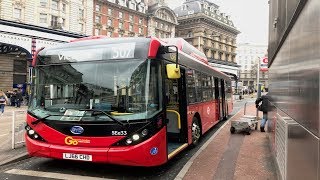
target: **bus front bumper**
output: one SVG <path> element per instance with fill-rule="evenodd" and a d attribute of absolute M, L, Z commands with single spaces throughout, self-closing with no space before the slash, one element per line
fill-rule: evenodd
<path fill-rule="evenodd" d="M 85 147 L 62 145 L 48 144 L 48 143 L 32 139 L 26 135 L 25 136 L 27 149 L 30 156 L 44 157 L 58 159 L 63 159 L 94 162 L 135 166 L 157 166 L 163 164 L 167 161 L 167 147 L 165 139 L 166 139 L 165 127 L 156 134 L 156 135 L 149 139 L 143 142 L 133 146 L 111 147 L 100 148 L 94 147 Z"/>

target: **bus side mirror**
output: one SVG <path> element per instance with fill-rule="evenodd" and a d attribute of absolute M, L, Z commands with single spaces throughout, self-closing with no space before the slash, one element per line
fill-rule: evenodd
<path fill-rule="evenodd" d="M 166 65 L 167 75 L 168 79 L 179 79 L 181 77 L 180 70 L 180 66 L 176 64 L 168 64 Z"/>

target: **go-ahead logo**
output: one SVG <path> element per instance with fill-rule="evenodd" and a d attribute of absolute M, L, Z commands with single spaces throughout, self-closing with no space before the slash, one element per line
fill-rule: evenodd
<path fill-rule="evenodd" d="M 69 136 L 67 136 L 64 141 L 66 145 L 73 145 L 75 146 L 79 144 L 80 143 L 90 143 L 90 140 L 86 139 L 74 139 L 73 137 Z"/>

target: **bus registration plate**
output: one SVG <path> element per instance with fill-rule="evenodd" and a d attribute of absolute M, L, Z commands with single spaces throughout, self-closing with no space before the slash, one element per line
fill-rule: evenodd
<path fill-rule="evenodd" d="M 63 154 L 63 159 L 75 160 L 86 161 L 92 161 L 92 155 L 82 154 L 65 153 L 63 153 Z"/>

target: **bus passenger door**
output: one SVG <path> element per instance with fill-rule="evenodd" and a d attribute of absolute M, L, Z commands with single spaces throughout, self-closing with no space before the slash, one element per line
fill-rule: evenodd
<path fill-rule="evenodd" d="M 220 82 L 219 84 L 220 80 L 218 78 L 214 78 L 214 83 L 215 91 L 214 89 L 215 94 L 216 108 L 216 115 L 215 120 L 219 121 L 218 120 L 220 119 L 221 113 L 221 102 L 220 98 L 221 100 L 220 95 L 221 97 L 220 90 Z"/>
<path fill-rule="evenodd" d="M 227 113 L 226 106 L 226 101 L 225 86 L 225 82 L 222 78 L 220 81 L 220 87 L 219 85 L 220 89 L 219 87 L 220 95 L 221 95 L 220 98 L 221 101 L 220 106 L 221 104 L 220 108 L 221 106 L 220 111 L 220 120 L 224 120 L 224 117 L 225 119 Z"/>
<path fill-rule="evenodd" d="M 166 111 L 168 123 L 167 125 L 168 147 L 168 155 L 175 150 L 183 144 L 187 142 L 185 133 L 186 133 L 186 110 L 187 105 L 186 100 L 186 89 L 185 74 L 185 70 L 181 67 L 181 79 L 170 79 L 166 78 L 165 83 L 165 88 L 166 106 L 167 104 Z"/>

